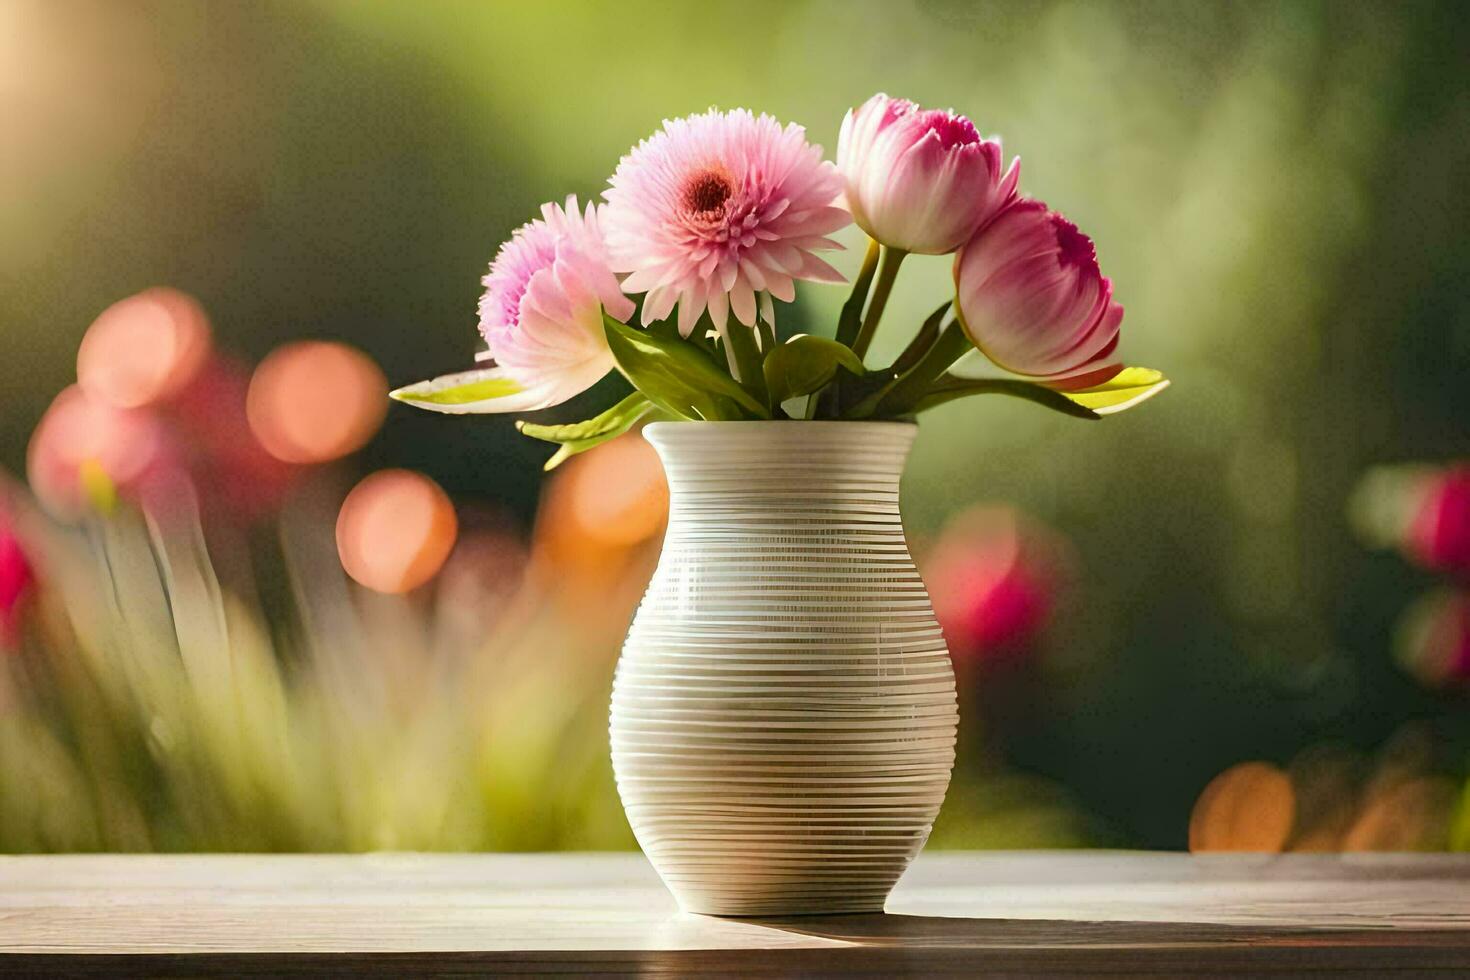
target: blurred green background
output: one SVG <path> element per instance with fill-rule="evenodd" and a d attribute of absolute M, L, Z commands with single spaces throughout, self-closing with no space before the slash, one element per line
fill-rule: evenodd
<path fill-rule="evenodd" d="M 920 538 L 974 500 L 1005 500 L 1070 536 L 1080 571 L 1005 741 L 1006 771 L 1045 781 L 1087 817 L 1089 843 L 1183 847 L 1191 806 L 1211 777 L 1243 758 L 1286 763 L 1310 744 L 1373 752 L 1410 728 L 1454 774 L 1470 754 L 1470 717 L 1462 698 L 1423 689 L 1392 662 L 1394 622 L 1428 578 L 1392 556 L 1369 554 L 1348 531 L 1344 503 L 1366 466 L 1465 455 L 1470 444 L 1470 253 L 1465 196 L 1470 108 L 1463 5 L 1453 2 L 742 2 L 658 3 L 361 2 L 161 3 L 0 0 L 0 314 L 1 466 L 22 474 L 28 436 L 54 393 L 74 379 L 76 342 L 114 299 L 163 282 L 195 294 L 210 312 L 219 343 L 255 359 L 291 338 L 340 338 L 368 351 L 397 385 L 469 365 L 480 277 L 499 243 L 545 200 L 596 197 L 622 152 L 669 116 L 742 105 L 800 123 L 832 153 L 843 112 L 879 90 L 964 112 L 1023 159 L 1023 185 L 1091 233 L 1123 305 L 1126 360 L 1166 371 L 1175 386 L 1146 407 L 1096 426 L 1072 424 L 1020 402 L 961 401 L 927 415 L 904 491 L 909 525 Z M 540 493 L 544 447 L 518 437 L 507 420 L 442 418 L 396 406 L 360 463 L 422 469 L 458 498 L 497 502 L 529 521 Z M 935 258 L 907 264 L 876 350 L 893 352 L 948 288 L 948 263 Z M 785 323 L 828 333 L 845 291 L 807 286 Z M 548 415 L 576 419 L 601 400 L 595 391 Z M 860 254 L 854 228 L 837 266 L 851 274 Z"/>

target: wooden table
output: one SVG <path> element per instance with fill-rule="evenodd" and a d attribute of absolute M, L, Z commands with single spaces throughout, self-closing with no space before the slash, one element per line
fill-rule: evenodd
<path fill-rule="evenodd" d="M 1107 852 L 933 853 L 923 855 L 893 894 L 887 915 L 730 920 L 680 914 L 645 861 L 638 854 L 273 856 L 0 856 L 0 975 L 47 973 L 76 975 L 325 974 L 637 973 L 671 977 L 701 973 L 742 976 L 849 971 L 859 974 L 1013 972 L 1221 973 L 1323 970 L 1379 975 L 1391 969 L 1470 972 L 1470 856 L 1359 855 L 1220 856 Z"/>

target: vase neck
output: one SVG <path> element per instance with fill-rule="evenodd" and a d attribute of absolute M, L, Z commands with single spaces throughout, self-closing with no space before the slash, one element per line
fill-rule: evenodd
<path fill-rule="evenodd" d="M 886 523 L 898 520 L 899 483 L 916 430 L 909 424 L 848 422 L 752 422 L 744 423 L 654 423 L 644 433 L 658 451 L 667 476 L 671 497 L 671 523 L 730 522 L 742 519 L 761 520 L 784 514 L 783 524 L 814 527 L 866 519 Z"/>

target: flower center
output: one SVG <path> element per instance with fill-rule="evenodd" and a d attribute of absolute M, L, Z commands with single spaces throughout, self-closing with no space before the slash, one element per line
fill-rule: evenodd
<path fill-rule="evenodd" d="M 694 174 L 685 187 L 683 195 L 683 203 L 689 211 L 701 216 L 720 211 L 733 194 L 733 188 L 727 175 L 721 171 L 713 169 L 707 169 Z"/>
<path fill-rule="evenodd" d="M 1097 264 L 1094 244 L 1088 236 L 1078 230 L 1077 226 L 1059 214 L 1053 213 L 1050 216 L 1056 238 L 1058 253 L 1058 263 L 1063 268 L 1095 269 Z"/>
<path fill-rule="evenodd" d="M 937 135 L 943 149 L 948 150 L 961 146 L 979 143 L 981 139 L 973 123 L 966 117 L 942 110 L 929 110 L 922 115 L 925 125 Z"/>

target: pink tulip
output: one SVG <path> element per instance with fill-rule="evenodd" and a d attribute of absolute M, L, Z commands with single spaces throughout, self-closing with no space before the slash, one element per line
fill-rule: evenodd
<path fill-rule="evenodd" d="M 1430 570 L 1470 575 L 1470 464 L 1460 464 L 1442 471 L 1429 479 L 1409 528 L 1405 547 L 1411 557 Z"/>
<path fill-rule="evenodd" d="M 1104 383 L 1123 367 L 1115 356 L 1124 309 L 1112 299 L 1112 283 L 1100 273 L 1092 241 L 1072 223 L 1037 200 L 1020 199 L 982 227 L 957 255 L 954 268 L 957 291 L 956 307 L 960 323 L 971 342 L 1000 367 L 1066 391 Z"/>
<path fill-rule="evenodd" d="M 873 240 L 908 253 L 947 254 L 961 247 L 980 226 L 1013 200 L 1019 176 L 1018 159 L 1005 170 L 999 139 L 982 139 L 970 120 L 951 111 L 922 109 L 907 100 L 892 99 L 880 93 L 843 118 L 835 164 L 845 180 L 845 198 L 854 220 Z"/>
<path fill-rule="evenodd" d="M 33 584 L 33 575 L 31 567 L 12 530 L 9 517 L 0 504 L 0 645 L 12 645 L 19 630 L 23 603 Z"/>

